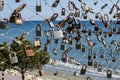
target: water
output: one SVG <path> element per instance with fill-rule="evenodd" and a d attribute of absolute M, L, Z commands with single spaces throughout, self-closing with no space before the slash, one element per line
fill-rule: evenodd
<path fill-rule="evenodd" d="M 111 69 L 112 70 L 114 74 L 114 78 L 118 78 L 118 77 L 120 73 L 120 64 L 119 59 L 120 61 L 120 55 L 116 50 L 114 45 L 112 45 L 113 56 L 114 55 L 116 59 L 116 62 L 112 62 L 111 59 L 110 55 L 110 51 L 108 47 L 104 47 L 101 42 L 98 41 L 96 35 L 95 37 L 95 33 L 92 33 L 92 35 L 88 37 L 97 44 L 94 48 L 93 53 L 97 52 L 98 59 L 93 59 L 93 62 L 97 61 L 98 64 L 102 64 L 103 68 L 103 73 L 99 73 L 95 71 L 97 70 L 92 67 L 89 67 L 89 69 L 86 75 L 88 74 L 90 75 L 91 73 L 95 75 L 92 76 L 96 77 L 97 75 L 103 77 L 103 74 L 105 78 L 106 71 L 107 69 Z M 20 37 L 21 36 L 23 32 L 27 32 L 27 40 L 31 41 L 33 43 L 34 40 L 36 36 L 36 24 L 42 24 L 42 21 L 24 21 L 24 24 L 21 26 L 16 25 L 12 23 L 9 23 L 9 28 L 6 30 L 4 30 L 0 29 L 0 43 L 6 42 L 11 43 L 12 43 L 12 41 L 16 36 Z M 86 38 L 84 36 L 85 34 L 83 33 L 83 40 L 82 44 L 84 44 L 86 48 L 86 52 L 82 52 L 81 50 L 77 50 L 75 49 L 75 45 L 76 41 L 74 40 L 72 45 L 68 44 L 66 44 L 66 48 L 69 48 L 67 47 L 71 46 L 73 47 L 71 51 L 68 54 L 69 57 L 72 56 L 76 59 L 75 60 L 81 63 L 81 65 L 83 64 L 87 64 L 88 60 L 88 49 L 90 48 L 87 43 Z M 52 43 L 48 46 L 49 48 L 49 52 L 52 58 L 59 60 L 60 60 L 63 52 L 64 51 L 60 49 L 60 47 L 62 39 L 59 39 L 59 40 L 58 44 L 53 43 L 56 41 L 53 39 L 52 38 Z M 49 64 L 46 66 L 50 67 L 50 66 L 55 69 L 55 68 L 59 69 L 61 68 L 67 70 L 71 70 L 67 67 L 70 67 L 73 71 L 76 70 L 80 70 L 81 68 L 81 67 L 73 65 L 67 66 L 69 64 L 63 64 L 61 63 L 63 62 L 57 62 L 61 64 L 59 64 L 58 67 L 53 67 Z M 45 43 L 47 42 L 44 33 L 45 30 L 49 30 L 51 29 L 48 24 L 44 24 L 46 25 L 42 25 L 42 36 L 40 38 L 42 42 L 42 48 L 39 49 L 43 49 Z M 107 46 L 109 46 L 112 40 L 116 40 L 120 41 L 120 36 L 116 34 L 112 34 L 114 35 L 111 37 L 104 38 L 104 39 L 106 42 Z M 108 60 L 109 64 L 106 64 L 106 63 L 105 59 L 103 59 L 99 58 L 100 54 L 100 47 L 103 47 L 105 54 L 105 56 Z M 86 28 L 87 30 L 91 29 L 94 30 L 94 27 L 87 21 L 81 21 L 81 25 L 86 24 L 87 28 Z M 100 21 L 96 21 L 96 22 L 99 26 L 99 27 L 103 29 L 103 31 L 111 31 L 107 29 L 106 29 Z M 56 48 L 58 50 L 58 54 L 56 55 L 52 53 L 53 48 Z M 62 29 L 65 30 L 68 26 L 68 24 L 66 24 L 66 26 Z M 59 21 L 55 21 L 54 24 L 57 24 L 58 22 Z M 112 22 L 110 27 L 112 27 L 112 23 L 115 23 L 113 22 Z M 104 37 L 104 35 L 99 35 L 102 37 Z M 75 34 L 72 34 L 72 36 L 75 36 Z M 117 29 L 119 26 L 118 24 Z M 61 66 L 60 68 L 61 65 L 62 64 L 62 68 Z M 119 78 L 120 80 L 120 77 Z"/>

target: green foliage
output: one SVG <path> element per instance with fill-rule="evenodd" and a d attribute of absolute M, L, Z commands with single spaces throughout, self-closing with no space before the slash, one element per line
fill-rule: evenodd
<path fill-rule="evenodd" d="M 50 60 L 50 56 L 48 52 L 41 50 L 38 49 L 40 48 L 36 48 L 31 42 L 26 40 L 21 42 L 23 44 L 20 44 L 14 40 L 13 40 L 12 44 L 8 45 L 9 44 L 5 42 L 2 44 L 0 44 L 0 47 L 5 47 L 2 49 L 0 49 L 0 62 L 5 62 L 5 64 L 0 64 L 0 70 L 4 70 L 7 68 L 13 68 L 17 70 L 22 73 L 24 72 L 24 73 L 28 70 L 35 68 L 36 65 L 37 67 L 39 61 L 41 65 L 43 65 L 47 64 Z M 18 63 L 16 64 L 12 64 L 10 63 L 9 54 L 11 52 L 15 52 L 18 58 Z M 35 54 L 35 56 L 31 57 L 26 57 L 25 50 L 24 50 L 26 45 L 30 45 L 31 48 Z M 14 39 L 18 40 L 20 39 L 16 38 Z M 4 66 L 4 69 L 3 68 Z"/>

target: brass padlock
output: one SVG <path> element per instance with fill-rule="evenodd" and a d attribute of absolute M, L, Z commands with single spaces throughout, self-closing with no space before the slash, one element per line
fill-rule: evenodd
<path fill-rule="evenodd" d="M 38 0 L 36 0 L 36 12 L 40 12 L 41 10 L 41 0 L 40 0 L 40 4 L 38 4 Z"/>
<path fill-rule="evenodd" d="M 65 26 L 66 20 L 67 19 L 64 19 L 58 23 L 59 27 L 62 28 Z"/>
<path fill-rule="evenodd" d="M 120 12 L 119 10 L 116 14 L 116 17 L 120 17 Z"/>
<path fill-rule="evenodd" d="M 0 0 L 0 11 L 3 11 L 4 7 L 4 0 Z"/>
<path fill-rule="evenodd" d="M 36 24 L 36 36 L 42 36 L 42 26 L 40 24 Z"/>

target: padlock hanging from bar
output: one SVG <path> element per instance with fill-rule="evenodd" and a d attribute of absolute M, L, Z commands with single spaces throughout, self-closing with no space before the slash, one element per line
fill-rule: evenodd
<path fill-rule="evenodd" d="M 38 4 L 38 0 L 36 0 L 36 12 L 41 12 L 41 0 L 40 0 L 40 4 Z"/>

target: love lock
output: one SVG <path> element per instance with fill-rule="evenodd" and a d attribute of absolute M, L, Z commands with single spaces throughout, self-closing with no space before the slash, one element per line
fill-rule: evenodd
<path fill-rule="evenodd" d="M 7 29 L 8 27 L 8 20 L 9 19 L 5 18 L 1 20 L 0 23 L 0 29 Z"/>
<path fill-rule="evenodd" d="M 40 1 L 40 5 L 38 5 L 38 0 L 36 0 L 36 12 L 40 12 L 41 10 L 41 0 Z"/>
<path fill-rule="evenodd" d="M 0 11 L 3 11 L 4 5 L 4 0 L 0 0 Z"/>

